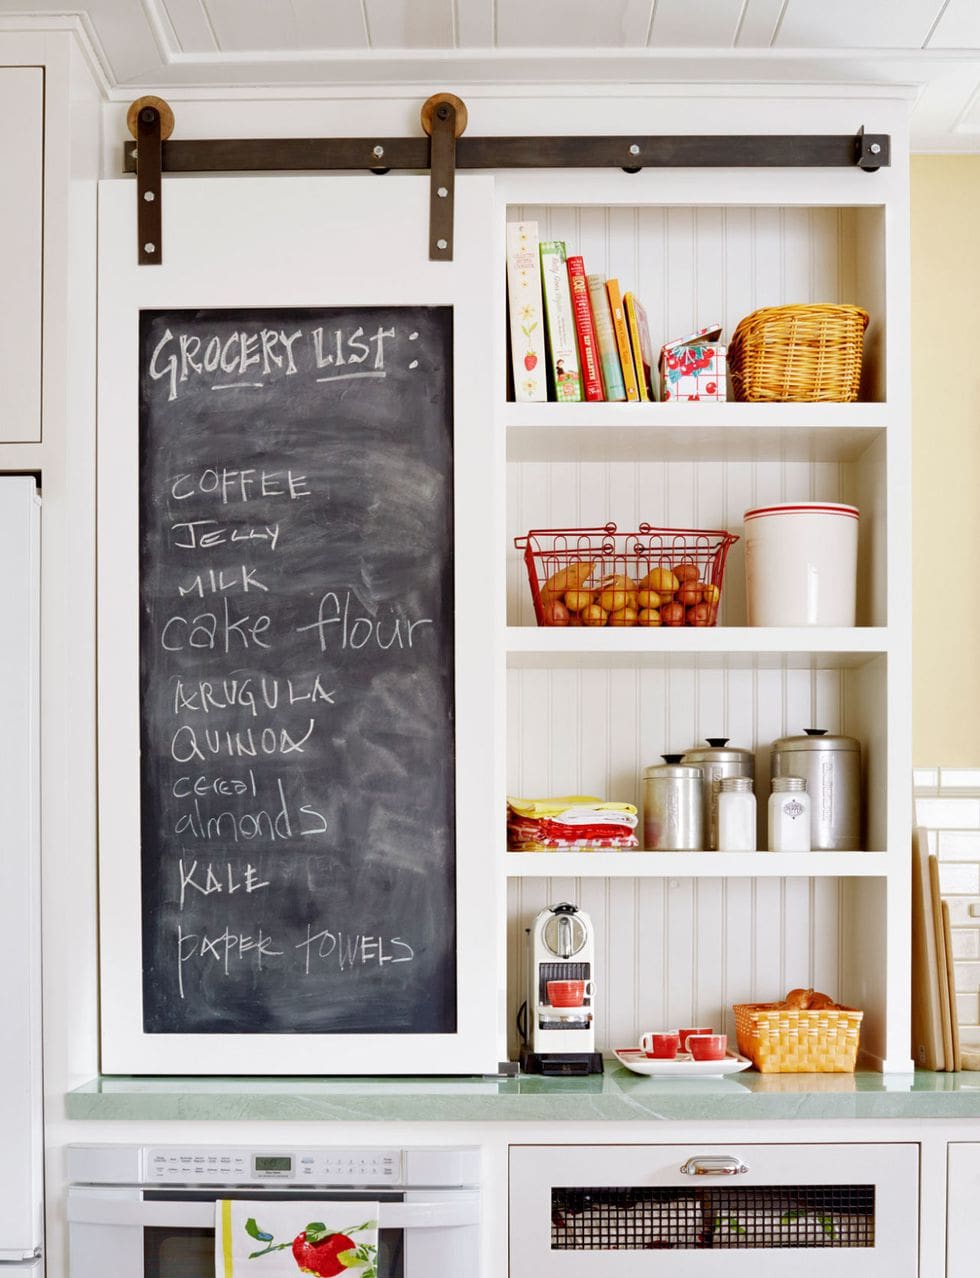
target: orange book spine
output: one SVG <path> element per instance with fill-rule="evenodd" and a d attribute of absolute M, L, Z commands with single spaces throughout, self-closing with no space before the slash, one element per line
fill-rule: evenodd
<path fill-rule="evenodd" d="M 604 399 L 598 342 L 593 319 L 583 258 L 577 254 L 567 259 L 573 313 L 579 348 L 583 390 L 585 401 L 600 401 Z"/>
<path fill-rule="evenodd" d="M 621 291 L 617 279 L 608 279 L 606 285 L 609 299 L 617 345 L 619 352 L 627 401 L 638 401 L 640 397 L 638 383 L 634 366 Z"/>

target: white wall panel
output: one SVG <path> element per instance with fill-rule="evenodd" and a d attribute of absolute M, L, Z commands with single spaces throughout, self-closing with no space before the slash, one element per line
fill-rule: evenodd
<path fill-rule="evenodd" d="M 692 48 L 697 47 L 726 47 L 733 44 L 745 0 L 700 0 L 696 5 L 687 0 L 657 0 L 654 9 L 649 42 L 651 46 Z"/>
<path fill-rule="evenodd" d="M 36 66 L 0 66 L 0 117 L 7 122 L 0 135 L 0 163 L 3 173 L 4 195 L 0 212 L 0 271 L 3 304 L 0 308 L 0 442 L 41 440 L 42 233 L 44 142 L 44 69 Z"/>
<path fill-rule="evenodd" d="M 642 46 L 646 41 L 652 0 L 606 0 L 601 5 L 592 0 L 512 0 L 496 0 L 496 44 L 501 47 L 567 47 L 572 48 Z"/>
<path fill-rule="evenodd" d="M 733 1002 L 774 1000 L 796 985 L 837 993 L 840 914 L 838 881 L 830 879 L 545 878 L 510 880 L 508 894 L 508 1051 L 515 1057 L 519 1044 L 515 1026 L 518 1009 L 526 996 L 529 977 L 526 929 L 539 911 L 566 899 L 588 913 L 595 928 L 596 1049 L 605 1052 L 636 1043 L 641 1032 L 708 1024 L 734 1037 Z"/>
<path fill-rule="evenodd" d="M 796 500 L 841 500 L 857 480 L 847 481 L 852 465 L 835 463 L 753 462 L 658 462 L 512 463 L 508 465 L 507 547 L 508 565 L 508 622 L 513 625 L 534 625 L 534 613 L 522 552 L 513 547 L 513 539 L 535 529 L 602 526 L 611 519 L 623 531 L 635 531 L 640 520 L 667 527 L 727 528 L 741 536 L 744 511 L 752 504 Z M 744 579 L 744 548 L 740 540 L 730 551 L 721 602 L 720 625 L 742 625 L 745 620 Z M 870 550 L 865 571 L 873 570 Z M 871 539 L 873 519 L 865 521 Z M 858 620 L 870 621 L 870 613 Z"/>
<path fill-rule="evenodd" d="M 372 49 L 387 49 L 448 48 L 453 46 L 453 13 L 452 0 L 425 0 L 424 4 L 416 0 L 364 0 L 370 41 Z"/>
<path fill-rule="evenodd" d="M 921 48 L 941 7 L 941 0 L 863 0 L 856 4 L 851 0 L 823 0 L 818 4 L 811 0 L 789 0 L 774 43 L 779 48 Z"/>
<path fill-rule="evenodd" d="M 210 20 L 204 0 L 160 0 L 161 14 L 169 21 L 181 52 L 214 52 L 218 47 L 216 34 Z"/>
<path fill-rule="evenodd" d="M 300 49 L 365 48 L 369 42 L 360 0 L 332 0 L 329 5 L 316 0 L 291 0 L 288 7 L 270 4 L 265 0 L 206 0 L 208 16 L 222 52 L 235 52 Z"/>
<path fill-rule="evenodd" d="M 781 15 L 785 6 L 785 0 L 746 0 L 734 41 L 736 46 L 742 48 L 768 48 L 772 42 Z"/>
<path fill-rule="evenodd" d="M 494 0 L 454 0 L 455 34 L 457 46 L 462 49 L 489 47 L 494 44 L 494 23 L 495 5 Z"/>
<path fill-rule="evenodd" d="M 948 0 L 926 46 L 931 50 L 946 49 L 980 49 L 980 9 L 975 0 Z"/>
<path fill-rule="evenodd" d="M 727 736 L 738 747 L 754 749 L 758 778 L 768 778 L 770 747 L 774 739 L 817 725 L 832 733 L 845 730 L 865 741 L 875 741 L 875 756 L 883 755 L 884 739 L 880 725 L 882 673 L 873 662 L 856 670 L 776 668 L 700 668 L 677 655 L 660 666 L 620 666 L 608 668 L 511 669 L 508 673 L 508 753 L 507 784 L 509 793 L 532 798 L 548 794 L 598 793 L 607 798 L 639 804 L 644 766 L 659 763 L 661 753 L 689 750 L 708 736 Z M 878 768 L 882 758 L 866 759 L 867 768 Z"/>
<path fill-rule="evenodd" d="M 881 222 L 877 209 L 855 216 L 850 210 L 831 207 L 663 207 L 590 209 L 512 205 L 508 218 L 538 221 L 541 239 L 565 239 L 570 254 L 581 253 L 587 270 L 619 279 L 623 291 L 634 290 L 648 311 L 654 348 L 712 322 L 722 322 L 726 341 L 742 317 L 762 306 L 812 302 L 860 302 L 879 320 L 885 307 L 881 281 Z"/>

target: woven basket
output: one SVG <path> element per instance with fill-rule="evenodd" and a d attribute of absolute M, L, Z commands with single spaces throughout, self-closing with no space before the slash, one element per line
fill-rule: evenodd
<path fill-rule="evenodd" d="M 853 305 L 817 304 L 762 308 L 739 321 L 728 348 L 728 362 L 736 401 L 808 402 L 854 402 L 859 395 L 864 333 L 870 319 L 867 312 Z"/>
<path fill-rule="evenodd" d="M 738 1049 L 741 1054 L 750 1058 L 757 1069 L 764 1073 L 852 1073 L 855 1069 L 863 1011 L 847 1008 L 812 1010 L 776 1009 L 764 1004 L 735 1004 L 734 1008 Z"/>

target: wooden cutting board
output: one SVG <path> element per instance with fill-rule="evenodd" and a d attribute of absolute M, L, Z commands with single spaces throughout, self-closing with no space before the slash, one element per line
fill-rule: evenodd
<path fill-rule="evenodd" d="M 912 1047 L 914 1061 L 920 1068 L 941 1071 L 946 1069 L 938 971 L 938 953 L 933 912 L 931 906 L 931 893 L 926 836 L 924 830 L 914 829 L 912 843 Z"/>
<path fill-rule="evenodd" d="M 945 959 L 945 966 L 949 995 L 953 1064 L 952 1069 L 958 1073 L 962 1068 L 955 985 L 955 974 L 949 905 L 941 900 Z"/>
<path fill-rule="evenodd" d="M 946 961 L 938 858 L 934 855 L 929 855 L 928 860 L 931 905 L 937 954 L 936 965 L 936 974 L 939 986 L 939 1002 L 941 1014 L 944 1053 L 947 1071 L 954 1069 L 954 1060 L 952 1036 L 952 1017 L 949 994 L 949 984 L 946 972 Z"/>

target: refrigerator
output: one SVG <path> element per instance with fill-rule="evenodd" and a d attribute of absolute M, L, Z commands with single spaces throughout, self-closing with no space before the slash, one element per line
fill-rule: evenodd
<path fill-rule="evenodd" d="M 41 1278 L 43 1267 L 41 1000 L 39 755 L 39 672 L 40 502 L 33 476 L 0 475 L 0 1016 L 4 1036 L 0 1052 L 0 1278 Z"/>

